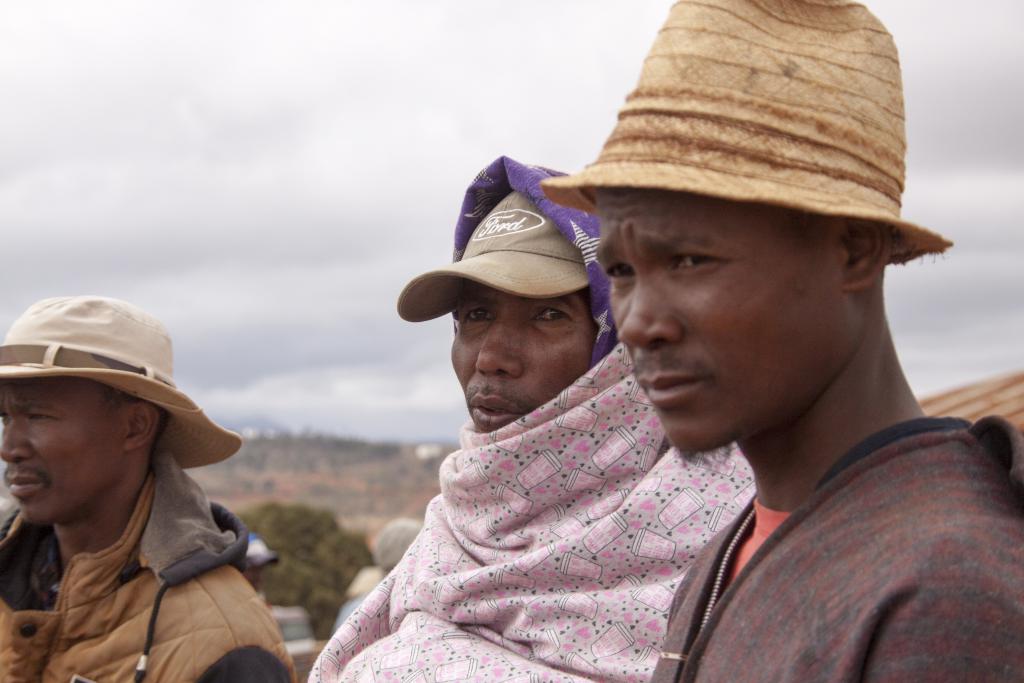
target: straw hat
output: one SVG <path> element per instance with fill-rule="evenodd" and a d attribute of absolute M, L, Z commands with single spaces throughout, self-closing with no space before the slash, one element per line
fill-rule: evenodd
<path fill-rule="evenodd" d="M 46 298 L 34 304 L 12 325 L 0 349 L 0 380 L 53 377 L 78 377 L 93 380 L 152 403 L 167 411 L 168 420 L 158 444 L 158 449 L 170 451 L 182 467 L 193 467 L 222 461 L 240 449 L 241 437 L 213 423 L 194 402 L 176 388 L 173 379 L 171 338 L 163 325 L 153 317 L 127 302 L 95 296 Z"/>
<path fill-rule="evenodd" d="M 892 262 L 903 262 L 927 253 L 940 253 L 952 244 L 941 236 L 899 218 L 904 183 L 905 132 L 901 76 L 895 44 L 883 25 L 863 6 L 843 0 L 682 0 L 674 5 L 643 66 L 639 84 L 620 111 L 618 123 L 596 162 L 578 174 L 546 180 L 542 186 L 553 201 L 592 212 L 596 188 L 644 188 L 691 192 L 730 200 L 774 204 L 815 213 L 864 219 L 894 226 L 899 237 Z"/>
<path fill-rule="evenodd" d="M 438 317 L 454 310 L 465 278 L 513 295 L 529 298 L 546 298 L 562 296 L 588 287 L 589 282 L 582 252 L 565 238 L 554 223 L 540 211 L 534 203 L 522 193 L 514 191 L 501 200 L 476 227 L 460 260 L 416 277 L 408 283 L 399 296 L 398 311 L 402 318 L 411 322 L 418 322 Z"/>

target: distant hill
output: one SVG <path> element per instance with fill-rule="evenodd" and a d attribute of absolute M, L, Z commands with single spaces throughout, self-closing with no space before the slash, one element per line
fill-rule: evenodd
<path fill-rule="evenodd" d="M 426 455 L 446 455 L 457 447 L 453 444 L 430 445 L 368 442 L 327 436 L 270 434 L 263 436 L 249 436 L 239 453 L 222 463 L 192 470 L 190 474 L 202 485 L 210 498 L 238 511 L 265 501 L 295 502 L 328 508 L 333 511 L 341 524 L 349 529 L 374 532 L 394 516 L 422 517 L 427 502 L 439 492 L 438 470 L 442 457 L 422 457 Z"/>

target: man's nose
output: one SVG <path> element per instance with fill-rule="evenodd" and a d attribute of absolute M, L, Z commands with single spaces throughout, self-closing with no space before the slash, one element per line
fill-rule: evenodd
<path fill-rule="evenodd" d="M 684 328 L 677 311 L 674 310 L 671 291 L 651 283 L 640 282 L 639 279 L 627 293 L 612 291 L 612 302 L 613 314 L 618 326 L 619 337 L 627 346 L 637 349 L 654 349 L 665 343 L 676 342 L 682 338 Z"/>
<path fill-rule="evenodd" d="M 513 326 L 496 321 L 489 325 L 481 344 L 476 361 L 476 370 L 482 375 L 507 375 L 513 377 L 519 377 L 523 371 L 523 365 L 521 335 L 522 330 L 518 330 Z"/>
<path fill-rule="evenodd" d="M 14 462 L 22 459 L 24 455 L 23 439 L 20 437 L 18 428 L 13 421 L 8 421 L 0 427 L 0 459 L 6 462 Z"/>

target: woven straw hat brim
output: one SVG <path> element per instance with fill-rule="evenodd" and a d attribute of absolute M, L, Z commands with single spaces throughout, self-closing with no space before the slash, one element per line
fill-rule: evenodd
<path fill-rule="evenodd" d="M 0 366 L 0 379 L 34 379 L 50 377 L 77 377 L 92 380 L 112 387 L 125 393 L 150 402 L 167 411 L 168 421 L 158 443 L 159 448 L 170 451 L 183 468 L 203 466 L 225 460 L 239 450 L 243 441 L 239 435 L 216 424 L 185 394 L 162 382 L 139 374 L 108 369 L 53 367 L 23 364 Z"/>
<path fill-rule="evenodd" d="M 399 296 L 397 308 L 400 316 L 409 322 L 419 322 L 432 319 L 451 312 L 455 309 L 463 280 L 470 280 L 506 293 L 527 298 L 548 298 L 566 295 L 590 286 L 582 263 L 538 254 L 509 251 L 494 251 L 468 258 L 418 276 L 409 282 Z"/>
<path fill-rule="evenodd" d="M 686 192 L 710 196 L 733 201 L 761 203 L 830 216 L 840 216 L 870 221 L 895 228 L 901 238 L 892 258 L 893 263 L 902 263 L 929 253 L 942 253 L 953 243 L 934 232 L 910 222 L 895 218 L 886 210 L 851 201 L 842 190 L 841 183 L 815 186 L 784 182 L 777 172 L 771 177 L 754 177 L 723 169 L 682 167 L 669 162 L 602 162 L 573 175 L 548 179 L 542 184 L 545 192 L 555 203 L 594 213 L 597 189 L 647 189 Z"/>

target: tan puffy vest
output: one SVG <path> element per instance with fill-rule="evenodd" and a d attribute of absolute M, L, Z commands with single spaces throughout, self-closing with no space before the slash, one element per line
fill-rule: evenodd
<path fill-rule="evenodd" d="M 76 675 L 88 681 L 126 683 L 134 680 L 135 668 L 144 649 L 148 625 L 158 587 L 158 579 L 139 547 L 154 499 L 154 485 L 152 476 L 145 486 L 126 531 L 114 545 L 98 553 L 75 555 L 65 569 L 57 604 L 53 611 L 13 610 L 0 599 L 0 679 L 5 683 L 70 683 Z M 295 674 L 270 611 L 234 566 L 220 566 L 167 590 L 159 608 L 145 683 L 192 683 L 229 651 L 247 646 L 265 649 L 286 663 L 294 682 Z M 15 542 L 22 525 L 18 519 L 0 546 Z M 142 568 L 124 583 L 122 573 L 137 558 Z"/>

